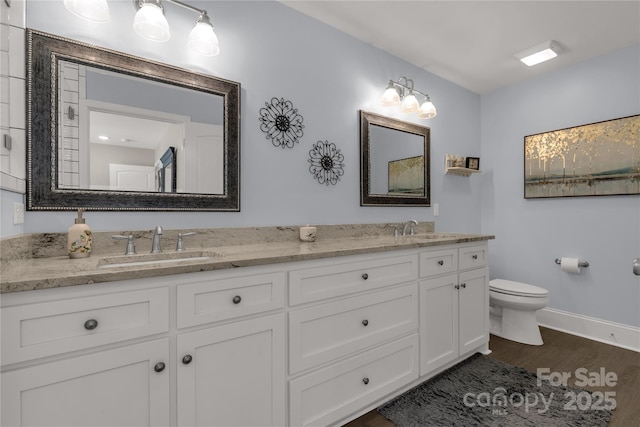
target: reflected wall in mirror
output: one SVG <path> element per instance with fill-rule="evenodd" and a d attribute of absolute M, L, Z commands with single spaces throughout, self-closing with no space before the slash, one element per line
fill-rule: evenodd
<path fill-rule="evenodd" d="M 29 210 L 74 210 L 81 207 L 90 210 L 151 210 L 240 211 L 239 154 L 240 84 L 47 34 L 28 30 L 28 183 L 27 206 Z"/>
<path fill-rule="evenodd" d="M 365 111 L 360 111 L 361 185 L 361 206 L 430 206 L 430 128 Z"/>

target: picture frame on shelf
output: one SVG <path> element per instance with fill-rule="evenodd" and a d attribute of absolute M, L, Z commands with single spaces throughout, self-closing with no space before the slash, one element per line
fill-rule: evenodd
<path fill-rule="evenodd" d="M 479 170 L 479 168 L 480 158 L 476 157 L 466 157 L 465 162 L 465 167 L 469 169 L 478 170 Z"/>

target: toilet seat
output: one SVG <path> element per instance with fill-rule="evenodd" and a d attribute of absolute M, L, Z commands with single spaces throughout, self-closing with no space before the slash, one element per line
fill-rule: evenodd
<path fill-rule="evenodd" d="M 490 291 L 492 291 L 508 295 L 527 297 L 533 297 L 542 298 L 548 296 L 548 290 L 532 285 L 519 282 L 501 279 L 495 279 L 490 281 L 490 286 L 489 284 Z"/>

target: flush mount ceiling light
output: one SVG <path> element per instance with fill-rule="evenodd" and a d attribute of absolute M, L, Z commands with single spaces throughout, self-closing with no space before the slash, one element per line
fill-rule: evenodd
<path fill-rule="evenodd" d="M 381 106 L 386 107 L 394 107 L 400 105 L 400 111 L 407 114 L 417 112 L 419 118 L 424 119 L 434 118 L 437 114 L 436 108 L 431 101 L 429 95 L 414 89 L 414 85 L 412 80 L 402 76 L 398 81 L 389 80 L 388 85 L 380 101 Z M 425 98 L 421 106 L 413 93 L 421 95 Z"/>
<path fill-rule="evenodd" d="M 556 41 L 551 40 L 535 46 L 517 54 L 516 57 L 522 62 L 528 66 L 536 65 L 554 58 L 558 56 L 562 49 Z"/>
<path fill-rule="evenodd" d="M 94 22 L 108 22 L 110 19 L 110 14 L 109 7 L 106 0 L 64 0 L 64 4 L 67 9 L 74 14 L 84 19 Z"/>

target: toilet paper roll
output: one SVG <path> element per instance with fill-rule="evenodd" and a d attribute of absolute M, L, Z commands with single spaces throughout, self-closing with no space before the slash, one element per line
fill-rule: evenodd
<path fill-rule="evenodd" d="M 310 242 L 316 241 L 317 231 L 316 227 L 310 226 L 303 226 L 305 227 L 300 227 L 299 232 L 299 236 L 301 241 Z"/>
<path fill-rule="evenodd" d="M 577 258 L 563 257 L 561 259 L 561 269 L 564 271 L 571 273 L 579 274 L 581 270 L 581 268 L 579 265 L 579 259 Z"/>

